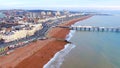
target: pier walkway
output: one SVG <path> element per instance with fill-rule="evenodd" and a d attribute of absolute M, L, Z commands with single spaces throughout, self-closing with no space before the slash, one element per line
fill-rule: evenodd
<path fill-rule="evenodd" d="M 89 26 L 55 26 L 53 27 L 63 28 L 67 28 L 71 30 L 82 31 L 89 31 L 94 32 L 92 31 L 96 32 L 94 31 L 99 32 L 120 32 L 120 27 L 103 27 Z"/>

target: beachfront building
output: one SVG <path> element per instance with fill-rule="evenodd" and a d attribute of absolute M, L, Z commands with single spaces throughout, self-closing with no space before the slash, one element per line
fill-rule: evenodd
<path fill-rule="evenodd" d="M 18 27 L 13 27 L 13 28 L 18 30 L 13 30 L 7 31 L 4 33 L 0 34 L 1 38 L 5 40 L 5 42 L 8 42 L 16 40 L 27 37 L 27 36 L 31 36 L 35 34 L 35 32 L 41 29 L 42 29 L 42 24 L 32 24 L 30 25 L 29 23 L 29 27 L 22 27 L 16 26 Z"/>
<path fill-rule="evenodd" d="M 46 12 L 42 11 L 41 14 L 43 16 L 47 15 L 46 14 Z"/>
<path fill-rule="evenodd" d="M 55 16 L 60 16 L 61 15 L 60 11 L 57 11 L 55 14 Z"/>
<path fill-rule="evenodd" d="M 49 16 L 53 15 L 52 14 L 52 12 L 47 12 L 46 14 Z"/>

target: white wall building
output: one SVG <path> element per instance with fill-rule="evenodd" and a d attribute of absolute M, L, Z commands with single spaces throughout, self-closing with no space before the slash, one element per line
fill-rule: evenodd
<path fill-rule="evenodd" d="M 12 31 L 14 33 L 9 35 L 1 34 L 0 33 L 0 38 L 3 38 L 5 41 L 6 42 L 14 41 L 15 40 L 23 38 L 27 36 L 31 36 L 34 35 L 35 32 L 41 29 L 42 29 L 42 24 L 33 24 L 29 26 L 32 26 L 32 29 L 28 30 L 24 29 L 20 30 Z"/>

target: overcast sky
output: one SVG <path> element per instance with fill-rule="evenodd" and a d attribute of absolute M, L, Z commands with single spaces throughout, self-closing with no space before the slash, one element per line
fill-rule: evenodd
<path fill-rule="evenodd" d="M 114 9 L 119 9 L 120 11 L 120 0 L 0 0 L 0 9 L 53 9 L 68 8 L 76 8 L 85 7 L 98 8 L 102 8 L 107 9 L 105 8 Z"/>

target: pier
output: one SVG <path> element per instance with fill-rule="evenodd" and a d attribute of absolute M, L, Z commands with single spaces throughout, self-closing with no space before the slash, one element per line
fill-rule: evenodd
<path fill-rule="evenodd" d="M 103 27 L 89 26 L 55 26 L 53 27 L 63 28 L 67 28 L 71 30 L 82 31 L 88 31 L 91 32 L 89 31 L 94 32 L 120 32 L 120 27 Z"/>

